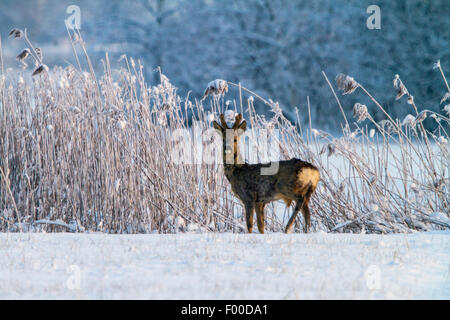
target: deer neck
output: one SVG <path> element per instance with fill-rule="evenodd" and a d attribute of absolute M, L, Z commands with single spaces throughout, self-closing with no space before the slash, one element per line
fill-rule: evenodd
<path fill-rule="evenodd" d="M 233 173 L 235 168 L 242 166 L 244 163 L 239 147 L 239 137 L 235 136 L 231 144 L 231 140 L 229 145 L 232 145 L 232 149 L 231 152 L 226 152 L 228 151 L 226 145 L 228 144 L 224 143 L 223 158 L 224 168 L 225 174 L 229 180 Z"/>

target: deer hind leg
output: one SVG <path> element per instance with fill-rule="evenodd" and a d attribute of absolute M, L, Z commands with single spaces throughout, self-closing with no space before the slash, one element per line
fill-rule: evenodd
<path fill-rule="evenodd" d="M 307 234 L 311 226 L 310 216 L 311 216 L 309 208 L 309 201 L 305 201 L 302 208 L 302 212 L 304 217 L 305 223 L 304 228 L 304 232 Z"/>
<path fill-rule="evenodd" d="M 251 204 L 247 204 L 246 206 L 245 204 L 246 220 L 248 232 L 248 233 L 252 233 L 254 221 L 254 206 Z"/>
<path fill-rule="evenodd" d="M 304 218 L 305 222 L 304 229 L 305 234 L 306 232 L 307 234 L 311 226 L 311 222 L 310 220 L 311 214 L 309 208 L 309 204 L 311 196 L 315 189 L 310 186 L 306 195 L 305 194 L 305 199 L 302 207 L 302 211 Z"/>
<path fill-rule="evenodd" d="M 286 227 L 285 232 L 285 233 L 289 234 L 292 233 L 293 226 L 296 218 L 298 214 L 302 207 L 304 201 L 303 197 L 300 197 L 296 202 L 296 207 L 295 205 L 294 211 Z"/>
<path fill-rule="evenodd" d="M 264 234 L 265 230 L 264 213 L 265 204 L 256 204 L 256 209 L 257 221 L 258 229 L 260 233 L 260 234 Z"/>

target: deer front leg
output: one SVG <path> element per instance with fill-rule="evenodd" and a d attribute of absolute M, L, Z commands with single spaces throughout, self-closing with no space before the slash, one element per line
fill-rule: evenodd
<path fill-rule="evenodd" d="M 254 206 L 251 204 L 246 204 L 245 207 L 246 216 L 246 220 L 248 232 L 249 233 L 251 234 L 253 229 L 254 219 Z"/>
<path fill-rule="evenodd" d="M 265 230 L 264 213 L 265 204 L 256 204 L 256 209 L 257 221 L 258 229 L 260 233 L 260 234 L 264 234 Z"/>

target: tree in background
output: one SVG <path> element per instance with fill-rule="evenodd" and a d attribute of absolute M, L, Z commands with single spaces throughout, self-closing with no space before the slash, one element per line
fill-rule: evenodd
<path fill-rule="evenodd" d="M 295 106 L 307 118 L 306 99 L 310 96 L 313 121 L 328 130 L 340 128 L 339 118 L 329 116 L 336 114 L 336 101 L 320 71 L 324 70 L 332 82 L 337 74 L 343 73 L 351 75 L 369 89 L 391 114 L 400 118 L 411 112 L 404 100 L 396 101 L 392 81 L 395 74 L 399 74 L 420 107 L 440 111 L 439 101 L 445 91 L 439 76 L 431 67 L 438 58 L 444 66 L 449 65 L 450 23 L 448 19 L 449 2 L 445 0 L 376 1 L 381 10 L 381 30 L 370 30 L 365 26 L 369 14 L 365 11 L 372 1 L 351 0 L 347 1 L 319 0 L 315 1 L 249 0 L 242 1 L 196 0 L 133 0 L 129 1 L 107 0 L 92 1 L 80 0 L 75 2 L 82 10 L 82 32 L 94 61 L 99 61 L 106 50 L 117 59 L 125 53 L 144 62 L 149 81 L 158 81 L 158 74 L 153 71 L 159 66 L 184 95 L 191 91 L 191 96 L 200 98 L 206 84 L 213 79 L 221 78 L 240 83 L 266 97 L 279 101 L 286 114 L 293 119 Z M 2 36 L 14 25 L 26 26 L 36 34 L 40 42 L 62 41 L 67 35 L 62 21 L 70 1 L 40 0 L 35 2 L 3 0 L 0 6 Z M 384 118 L 366 97 L 357 94 L 340 98 L 350 118 L 354 102 L 365 103 L 378 121 Z M 17 2 L 25 2 L 19 9 Z M 52 58 L 47 56 L 47 62 L 51 64 Z M 258 112 L 265 113 L 262 105 Z M 54 61 L 63 59 L 59 55 Z M 431 121 L 426 126 L 434 125 Z M 63 57 L 70 61 L 71 57 Z"/>

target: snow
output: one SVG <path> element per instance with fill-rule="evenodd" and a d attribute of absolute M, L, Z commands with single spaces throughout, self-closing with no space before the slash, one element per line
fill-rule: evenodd
<path fill-rule="evenodd" d="M 0 299 L 450 299 L 450 232 L 436 231 L 403 235 L 333 234 L 322 233 L 288 235 L 277 233 L 263 235 L 255 234 L 250 235 L 222 233 L 155 235 L 57 234 L 0 234 Z"/>

